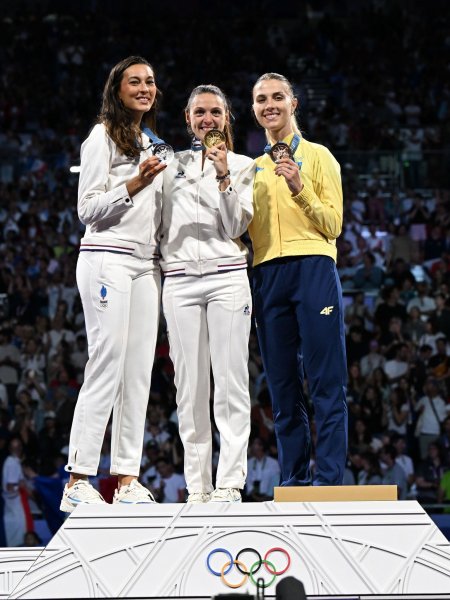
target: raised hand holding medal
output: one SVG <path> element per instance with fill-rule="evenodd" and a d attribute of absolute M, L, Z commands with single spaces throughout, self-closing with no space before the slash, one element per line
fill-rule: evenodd
<path fill-rule="evenodd" d="M 216 179 L 219 183 L 219 189 L 226 189 L 226 181 L 229 175 L 227 160 L 227 155 L 226 138 L 224 133 L 217 129 L 211 129 L 204 135 L 203 143 L 206 148 L 205 157 L 214 163 L 214 165 L 217 174 Z"/>
<path fill-rule="evenodd" d="M 293 197 L 299 194 L 303 188 L 303 184 L 300 177 L 300 170 L 298 164 L 293 159 L 293 153 L 291 147 L 287 144 L 283 142 L 277 142 L 270 149 L 269 154 L 274 162 L 276 163 L 275 172 L 276 175 L 284 177 Z"/>
<path fill-rule="evenodd" d="M 159 173 L 161 173 L 174 158 L 174 152 L 171 146 L 155 135 L 148 127 L 142 129 L 150 139 L 150 145 L 141 149 L 146 151 L 146 156 L 151 155 L 140 163 L 138 181 L 134 187 L 138 191 L 151 183 Z"/>
<path fill-rule="evenodd" d="M 172 147 L 164 142 L 163 142 L 152 145 L 151 148 L 152 155 L 157 157 L 161 162 L 167 165 L 171 163 L 174 157 L 174 151 Z"/>

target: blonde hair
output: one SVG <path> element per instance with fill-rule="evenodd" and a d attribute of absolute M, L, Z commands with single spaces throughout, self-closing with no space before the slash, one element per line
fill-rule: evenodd
<path fill-rule="evenodd" d="M 288 89 L 291 98 L 295 98 L 293 87 L 289 80 L 284 76 L 277 73 L 270 72 L 264 74 L 260 76 L 256 82 L 253 87 L 253 91 L 258 84 L 263 81 L 271 80 L 275 80 L 280 81 L 285 84 Z M 291 128 L 296 134 L 301 135 L 300 127 L 299 127 L 294 111 L 291 117 Z M 267 130 L 265 130 L 266 139 L 270 142 L 270 139 Z"/>

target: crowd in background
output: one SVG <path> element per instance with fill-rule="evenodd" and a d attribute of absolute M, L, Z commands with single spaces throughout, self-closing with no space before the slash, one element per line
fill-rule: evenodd
<path fill-rule="evenodd" d="M 58 508 L 63 481 L 70 425 L 87 358 L 87 347 L 82 309 L 74 277 L 82 227 L 76 215 L 77 175 L 68 170 L 79 162 L 79 146 L 95 120 L 96 95 L 112 64 L 130 54 L 141 54 L 153 62 L 163 98 L 159 114 L 159 134 L 177 149 L 188 146 L 182 111 L 189 91 L 198 83 L 217 83 L 229 94 L 233 106 L 236 150 L 256 157 L 266 143 L 250 112 L 250 90 L 259 73 L 279 71 L 295 82 L 301 105 L 300 121 L 305 137 L 327 145 L 341 161 L 344 190 L 344 231 L 338 242 L 338 267 L 344 291 L 348 365 L 349 450 L 345 484 L 397 483 L 400 498 L 416 498 L 426 506 L 450 502 L 450 261 L 449 132 L 450 90 L 446 77 L 450 46 L 444 2 L 435 2 L 436 19 L 421 2 L 375 1 L 366 3 L 328 0 L 294 7 L 286 2 L 282 19 L 272 18 L 275 1 L 250 2 L 245 10 L 229 2 L 226 18 L 198 16 L 204 2 L 174 3 L 171 20 L 156 6 L 146 32 L 140 4 L 113 2 L 107 15 L 94 2 L 79 1 L 61 9 L 54 1 L 35 2 L 31 13 L 26 1 L 10 7 L 1 18 L 0 165 L 0 462 L 21 463 L 32 531 L 32 516 L 42 515 L 53 533 L 63 521 Z M 141 481 L 150 487 L 159 502 L 185 501 L 182 446 L 178 434 L 173 373 L 165 327 L 162 320 L 153 370 L 143 451 Z M 250 501 L 270 500 L 278 474 L 271 408 L 254 326 L 249 340 L 252 419 L 245 498 Z M 107 435 L 96 485 L 109 500 L 116 484 L 109 474 L 109 451 Z M 202 19 L 202 40 L 197 40 L 198 27 L 190 27 L 192 20 Z M 220 441 L 212 422 L 217 450 Z M 3 491 L 7 493 L 7 483 L 3 469 Z"/>

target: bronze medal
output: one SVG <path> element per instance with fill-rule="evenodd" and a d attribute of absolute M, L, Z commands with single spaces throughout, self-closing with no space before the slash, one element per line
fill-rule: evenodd
<path fill-rule="evenodd" d="M 283 142 L 277 142 L 270 149 L 269 153 L 273 161 L 276 162 L 282 158 L 286 158 L 293 159 L 293 154 L 291 149 L 289 145 Z"/>

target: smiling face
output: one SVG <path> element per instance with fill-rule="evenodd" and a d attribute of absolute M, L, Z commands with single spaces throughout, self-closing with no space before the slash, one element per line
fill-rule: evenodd
<path fill-rule="evenodd" d="M 293 132 L 291 117 L 297 106 L 297 99 L 292 96 L 286 83 L 276 79 L 267 79 L 261 81 L 255 85 L 253 92 L 253 108 L 255 116 L 259 124 L 266 129 L 271 139 L 275 141 L 281 140 Z"/>
<path fill-rule="evenodd" d="M 194 97 L 186 113 L 186 121 L 190 127 L 193 133 L 202 142 L 207 132 L 213 129 L 217 129 L 223 132 L 229 118 L 229 115 L 222 99 L 218 95 L 210 93 L 200 93 Z"/>
<path fill-rule="evenodd" d="M 157 92 L 153 71 L 148 65 L 142 64 L 135 64 L 127 68 L 123 74 L 118 93 L 120 99 L 126 108 L 133 112 L 136 121 L 140 122 L 143 115 L 151 109 Z"/>

